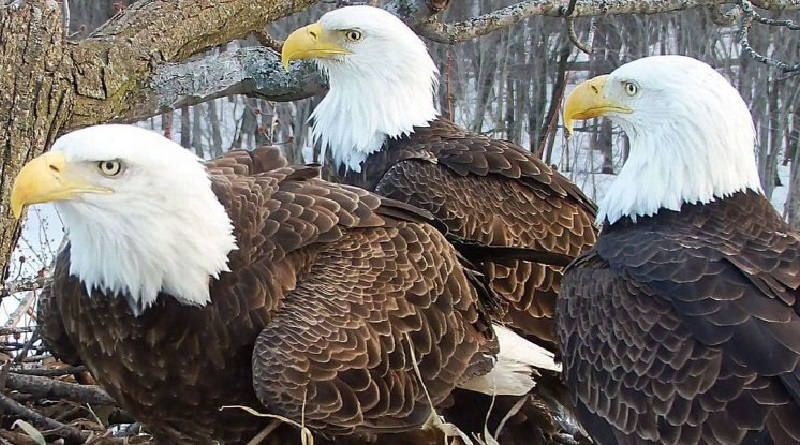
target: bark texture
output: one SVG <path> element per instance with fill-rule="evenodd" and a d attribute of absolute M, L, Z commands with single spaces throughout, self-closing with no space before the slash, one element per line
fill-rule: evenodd
<path fill-rule="evenodd" d="M 66 131 L 106 121 L 130 121 L 153 115 L 177 102 L 167 103 L 158 82 L 165 82 L 163 65 L 184 61 L 200 51 L 242 37 L 272 21 L 308 7 L 317 0 L 283 0 L 267 2 L 244 0 L 140 0 L 116 15 L 88 38 L 79 42 L 66 42 L 61 6 L 53 0 L 28 0 L 0 8 L 0 126 L 2 137 L 0 168 L 0 207 L 2 214 L 0 225 L 0 270 L 6 275 L 8 259 L 19 235 L 19 223 L 11 217 L 8 201 L 13 179 L 23 164 L 49 147 L 57 136 Z M 283 89 L 276 96 L 296 98 Z M 270 97 L 271 91 L 263 90 L 262 95 Z M 251 77 L 257 80 L 259 72 L 253 72 Z M 251 69 L 259 68 L 253 61 Z"/>
<path fill-rule="evenodd" d="M 9 197 L 13 179 L 25 162 L 51 144 L 68 117 L 68 110 L 74 107 L 75 91 L 71 86 L 70 73 L 64 71 L 66 56 L 60 6 L 52 0 L 29 0 L 24 5 L 14 4 L 0 8 L 0 41 L 4 42 L 0 49 L 0 160 L 0 201 L 2 212 L 0 223 L 0 268 L 6 276 L 7 260 L 17 240 L 20 226 L 11 216 Z"/>

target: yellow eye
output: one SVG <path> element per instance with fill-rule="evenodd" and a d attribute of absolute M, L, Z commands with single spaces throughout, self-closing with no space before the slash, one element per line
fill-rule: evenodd
<path fill-rule="evenodd" d="M 349 30 L 345 32 L 345 37 L 348 41 L 352 42 L 356 42 L 360 41 L 362 37 L 362 33 L 360 31 L 353 29 L 354 30 Z"/>
<path fill-rule="evenodd" d="M 106 161 L 102 161 L 98 162 L 98 167 L 103 175 L 108 177 L 112 177 L 118 175 L 122 170 L 122 165 L 119 161 L 111 160 Z"/>
<path fill-rule="evenodd" d="M 637 94 L 638 92 L 638 86 L 636 83 L 630 82 L 626 82 L 624 85 L 625 91 L 629 96 L 633 96 Z"/>

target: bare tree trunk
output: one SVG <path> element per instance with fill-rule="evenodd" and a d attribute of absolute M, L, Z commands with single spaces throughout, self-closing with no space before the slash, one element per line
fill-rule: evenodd
<path fill-rule="evenodd" d="M 9 204 L 12 182 L 22 165 L 52 143 L 66 120 L 66 114 L 75 102 L 75 91 L 67 76 L 61 69 L 67 58 L 60 9 L 54 1 L 40 0 L 28 0 L 18 11 L 0 6 L 0 35 L 4 39 L 14 39 L 14 44 L 5 43 L 0 54 L 0 66 L 14 68 L 0 76 L 0 133 L 2 137 L 2 163 L 0 167 L 0 202 L 3 210 L 0 226 L 0 269 L 3 279 L 7 272 L 7 262 L 19 234 L 19 222 L 12 217 Z"/>
<path fill-rule="evenodd" d="M 163 134 L 166 138 L 172 139 L 174 134 L 174 110 L 170 110 L 162 114 L 162 128 Z"/>
<path fill-rule="evenodd" d="M 559 54 L 557 66 L 556 80 L 552 90 L 552 95 L 550 99 L 550 105 L 541 130 L 536 154 L 539 158 L 543 158 L 549 166 L 552 162 L 552 149 L 554 144 L 558 117 L 557 113 L 560 108 L 560 104 L 564 95 L 566 86 L 566 80 L 567 64 L 570 52 L 570 48 L 562 44 Z M 570 167 L 568 164 L 564 170 L 569 171 Z"/>
<path fill-rule="evenodd" d="M 180 145 L 188 149 L 192 147 L 192 135 L 191 120 L 190 111 L 188 106 L 183 106 L 180 110 Z"/>
<path fill-rule="evenodd" d="M 789 182 L 786 186 L 789 188 L 785 210 L 788 223 L 796 229 L 800 229 L 800 102 L 796 102 L 793 117 L 793 129 L 787 139 L 787 149 L 786 158 L 791 162 Z"/>
<path fill-rule="evenodd" d="M 257 123 L 255 131 L 255 146 L 259 146 L 269 144 L 272 142 L 272 113 L 265 113 L 264 109 L 270 106 L 268 103 L 262 100 L 253 100 L 253 106 L 257 116 Z"/>
<path fill-rule="evenodd" d="M 211 132 L 211 157 L 215 157 L 222 154 L 222 139 L 220 127 L 221 123 L 218 116 L 215 103 L 208 103 L 207 107 L 209 119 L 209 124 Z"/>
<path fill-rule="evenodd" d="M 769 112 L 767 121 L 768 123 L 768 149 L 767 168 L 765 174 L 765 181 L 768 187 L 765 191 L 768 197 L 771 197 L 776 184 L 775 179 L 777 172 L 778 152 L 779 154 L 783 139 L 781 133 L 781 120 L 778 115 L 779 111 L 778 95 L 779 87 L 774 81 L 769 86 L 769 102 L 768 106 Z"/>
<path fill-rule="evenodd" d="M 193 106 L 192 111 L 191 138 L 191 142 L 197 156 L 205 159 L 205 154 L 202 142 L 203 134 L 201 123 L 203 121 L 202 110 L 201 106 Z"/>

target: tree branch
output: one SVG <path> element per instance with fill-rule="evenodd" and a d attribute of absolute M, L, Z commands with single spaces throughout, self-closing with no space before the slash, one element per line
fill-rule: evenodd
<path fill-rule="evenodd" d="M 58 400 L 63 399 L 75 402 L 82 403 L 110 405 L 115 405 L 118 403 L 99 387 L 90 385 L 81 385 L 59 381 L 51 378 L 38 376 L 18 374 L 11 372 L 7 376 L 6 385 L 7 387 L 33 396 L 40 399 Z"/>
<path fill-rule="evenodd" d="M 74 367 L 70 367 L 49 369 L 45 368 L 15 369 L 13 368 L 9 370 L 12 373 L 23 375 L 44 376 L 60 376 L 83 373 L 89 370 L 84 366 L 76 366 Z"/>
<path fill-rule="evenodd" d="M 49 418 L 30 409 L 9 398 L 0 393 L 0 409 L 6 412 L 6 415 L 11 414 L 24 419 L 28 421 L 33 425 L 43 429 L 54 430 L 49 433 L 63 437 L 67 443 L 74 444 L 84 443 L 89 433 L 83 433 L 75 428 Z"/>
<path fill-rule="evenodd" d="M 43 276 L 32 279 L 27 279 L 8 281 L 0 285 L 0 298 L 17 293 L 24 292 L 28 292 L 40 289 L 44 286 L 48 279 L 46 276 Z"/>
<path fill-rule="evenodd" d="M 156 68 L 146 91 L 142 93 L 145 100 L 139 103 L 133 104 L 133 117 L 124 120 L 135 120 L 136 116 L 157 110 L 174 109 L 203 102 L 233 94 L 244 94 L 272 101 L 291 101 L 306 98 L 325 91 L 328 83 L 322 73 L 315 69 L 311 63 L 295 64 L 289 72 L 284 71 L 280 62 L 280 56 L 272 49 L 261 47 L 247 47 L 217 55 L 213 55 L 181 64 L 163 64 Z"/>
<path fill-rule="evenodd" d="M 318 0 L 282 0 L 269 2 L 246 0 L 206 0 L 184 1 L 164 0 L 139 0 L 111 19 L 87 39 L 68 47 L 68 55 L 64 68 L 75 77 L 77 88 L 73 112 L 65 122 L 65 131 L 107 121 L 129 121 L 151 116 L 162 110 L 158 94 L 152 87 L 160 65 L 185 61 L 191 56 L 209 48 L 223 44 L 264 28 L 266 24 L 312 5 Z"/>
<path fill-rule="evenodd" d="M 656 14 L 680 11 L 701 7 L 717 6 L 730 3 L 730 0 L 578 0 L 571 14 L 568 14 L 568 5 L 559 0 L 526 0 L 498 10 L 460 22 L 447 24 L 432 18 L 415 26 L 415 30 L 420 34 L 436 42 L 450 44 L 471 40 L 494 31 L 511 26 L 527 18 L 535 16 L 564 17 L 586 17 L 625 14 Z M 800 10 L 800 1 L 794 0 L 759 1 L 764 9 L 777 10 Z"/>
<path fill-rule="evenodd" d="M 800 71 L 800 63 L 790 64 L 768 57 L 757 52 L 750 44 L 748 38 L 748 34 L 750 27 L 754 21 L 765 25 L 786 27 L 791 30 L 796 30 L 800 29 L 792 20 L 784 20 L 780 21 L 761 17 L 753 8 L 754 2 L 747 0 L 739 0 L 739 6 L 742 12 L 742 17 L 740 27 L 737 33 L 739 42 L 743 52 L 749 55 L 750 57 L 759 62 L 781 71 L 786 75 L 797 75 Z"/>

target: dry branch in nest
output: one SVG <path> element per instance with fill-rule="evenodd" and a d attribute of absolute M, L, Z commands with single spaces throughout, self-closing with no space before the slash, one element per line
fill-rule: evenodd
<path fill-rule="evenodd" d="M 133 419 L 119 408 L 114 399 L 96 385 L 82 385 L 71 382 L 75 376 L 86 372 L 86 367 L 54 367 L 55 361 L 49 358 L 31 368 L 29 363 L 25 368 L 12 368 L 7 364 L 0 375 L 4 390 L 0 395 L 0 409 L 4 412 L 3 425 L 4 429 L 0 429 L 0 445 L 7 443 L 18 445 L 41 444 L 42 436 L 51 443 L 57 439 L 68 445 L 95 445 L 150 444 L 150 437 L 144 435 L 125 437 L 118 433 L 112 434 L 110 427 L 135 423 Z"/>

